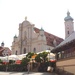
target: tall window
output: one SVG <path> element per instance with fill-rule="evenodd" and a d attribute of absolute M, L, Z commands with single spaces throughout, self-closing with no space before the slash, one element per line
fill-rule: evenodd
<path fill-rule="evenodd" d="M 17 56 L 17 51 L 15 53 Z"/>
<path fill-rule="evenodd" d="M 24 55 L 26 52 L 26 48 L 24 48 Z"/>
<path fill-rule="evenodd" d="M 69 35 L 69 30 L 68 33 Z"/>
<path fill-rule="evenodd" d="M 36 53 L 36 48 L 34 48 L 33 52 Z"/>
<path fill-rule="evenodd" d="M 24 33 L 25 37 L 27 36 L 26 30 Z"/>

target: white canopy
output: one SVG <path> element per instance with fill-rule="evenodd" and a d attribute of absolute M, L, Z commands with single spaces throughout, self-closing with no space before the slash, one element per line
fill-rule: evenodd
<path fill-rule="evenodd" d="M 26 57 L 27 53 L 25 54 L 18 55 L 19 59 L 21 60 Z"/>
<path fill-rule="evenodd" d="M 50 52 L 49 56 L 50 54 L 50 57 L 54 56 L 55 58 L 55 54 L 53 52 L 52 54 L 50 50 L 45 50 L 37 53 L 38 54 L 44 52 Z"/>
<path fill-rule="evenodd" d="M 19 60 L 19 59 L 18 55 L 10 55 L 9 57 L 8 55 L 8 60 Z"/>

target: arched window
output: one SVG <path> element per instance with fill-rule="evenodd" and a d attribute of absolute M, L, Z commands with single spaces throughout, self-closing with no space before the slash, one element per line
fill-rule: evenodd
<path fill-rule="evenodd" d="M 33 52 L 36 53 L 36 48 L 34 48 Z"/>
<path fill-rule="evenodd" d="M 26 30 L 24 33 L 25 37 L 27 36 Z"/>
<path fill-rule="evenodd" d="M 69 35 L 69 30 L 68 33 Z"/>
<path fill-rule="evenodd" d="M 17 51 L 15 53 L 17 56 Z"/>
<path fill-rule="evenodd" d="M 26 48 L 24 48 L 24 55 L 26 52 Z"/>

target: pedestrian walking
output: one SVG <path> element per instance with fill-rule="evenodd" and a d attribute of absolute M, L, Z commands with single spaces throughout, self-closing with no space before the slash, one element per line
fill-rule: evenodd
<path fill-rule="evenodd" d="M 30 67 L 30 63 L 29 62 L 27 66 L 28 72 L 29 75 Z"/>

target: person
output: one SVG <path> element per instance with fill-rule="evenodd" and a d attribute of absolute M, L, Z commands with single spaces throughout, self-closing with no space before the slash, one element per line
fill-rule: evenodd
<path fill-rule="evenodd" d="M 27 66 L 28 72 L 29 75 L 30 67 L 30 63 L 29 62 Z"/>

